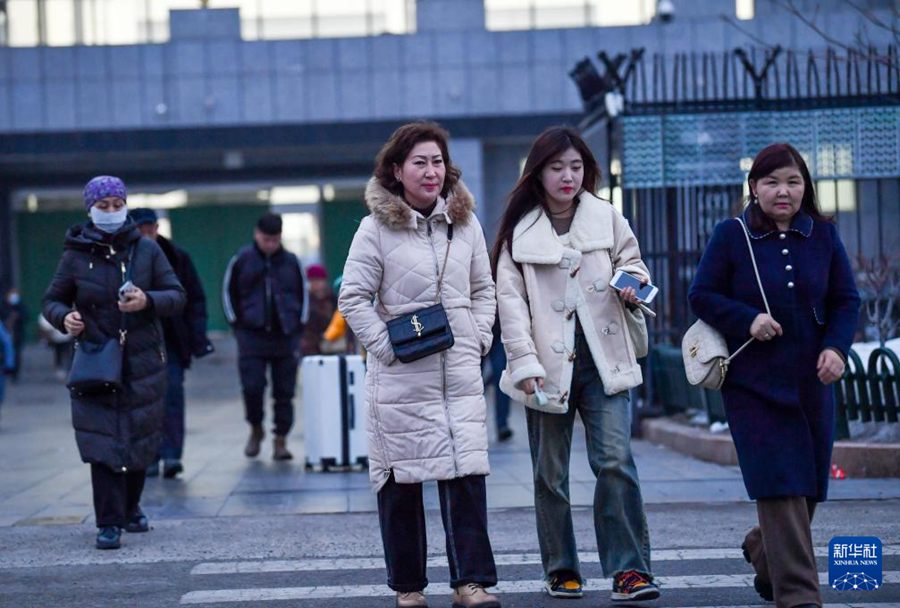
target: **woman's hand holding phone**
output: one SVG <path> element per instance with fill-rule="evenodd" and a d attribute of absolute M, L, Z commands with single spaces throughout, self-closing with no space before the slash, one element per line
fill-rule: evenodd
<path fill-rule="evenodd" d="M 120 292 L 120 298 L 118 304 L 119 310 L 126 313 L 142 311 L 147 307 L 147 295 L 139 288 L 133 285 L 128 289 Z"/>

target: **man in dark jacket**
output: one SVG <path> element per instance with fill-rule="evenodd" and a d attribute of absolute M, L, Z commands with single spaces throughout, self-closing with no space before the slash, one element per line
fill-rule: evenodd
<path fill-rule="evenodd" d="M 286 436 L 292 427 L 294 415 L 293 403 L 300 352 L 300 339 L 309 309 L 303 270 L 297 257 L 283 248 L 281 243 L 282 219 L 278 214 L 266 213 L 259 220 L 254 231 L 254 243 L 239 250 L 228 265 L 223 282 L 223 304 L 228 321 L 234 328 L 239 350 L 239 368 L 247 420 L 252 429 L 244 454 L 250 458 L 258 456 L 264 433 L 262 425 L 267 366 L 271 368 L 274 405 L 274 432 L 273 459 L 286 460 L 293 458 L 286 446 Z"/>
<path fill-rule="evenodd" d="M 147 470 L 147 476 L 159 475 L 159 459 L 163 460 L 163 476 L 169 479 L 174 478 L 183 471 L 182 458 L 185 430 L 185 402 L 184 381 L 185 371 L 190 368 L 192 358 L 200 358 L 211 353 L 214 349 L 207 336 L 207 322 L 206 297 L 197 272 L 189 254 L 158 233 L 158 217 L 154 210 L 146 208 L 135 208 L 129 214 L 143 235 L 156 241 L 164 253 L 186 293 L 187 300 L 181 315 L 162 319 L 163 330 L 167 353 L 167 369 L 168 381 L 166 397 L 166 411 L 159 457 Z"/>

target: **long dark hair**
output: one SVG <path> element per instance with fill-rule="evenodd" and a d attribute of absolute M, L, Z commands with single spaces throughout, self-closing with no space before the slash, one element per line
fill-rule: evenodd
<path fill-rule="evenodd" d="M 794 147 L 787 143 L 776 143 L 768 146 L 759 152 L 755 158 L 748 176 L 748 188 L 751 180 L 756 182 L 777 170 L 786 167 L 797 167 L 804 181 L 804 192 L 800 208 L 808 214 L 813 220 L 824 221 L 831 221 L 830 217 L 823 215 L 818 205 L 813 183 L 808 167 L 802 156 Z M 776 229 L 775 222 L 761 209 L 760 205 L 754 203 L 755 198 L 751 192 L 747 213 L 749 227 L 756 231 L 767 231 Z"/>
<path fill-rule="evenodd" d="M 416 145 L 423 142 L 435 142 L 440 149 L 446 169 L 445 179 L 441 192 L 442 197 L 447 198 L 461 177 L 461 171 L 452 163 L 448 147 L 449 133 L 437 123 L 430 121 L 417 121 L 403 125 L 396 129 L 378 153 L 375 162 L 374 176 L 382 186 L 397 196 L 403 196 L 403 184 L 394 177 L 394 165 L 402 166 L 409 154 Z"/>
<path fill-rule="evenodd" d="M 498 261 L 504 247 L 511 252 L 513 235 L 516 225 L 529 212 L 540 205 L 546 209 L 546 194 L 541 179 L 542 172 L 547 164 L 570 148 L 574 148 L 582 156 L 583 166 L 583 175 L 582 190 L 594 194 L 600 177 L 600 171 L 595 158 L 588 146 L 576 130 L 567 126 L 555 126 L 547 129 L 538 136 L 533 143 L 526 160 L 522 175 L 509 195 L 491 255 L 492 268 L 495 275 Z"/>

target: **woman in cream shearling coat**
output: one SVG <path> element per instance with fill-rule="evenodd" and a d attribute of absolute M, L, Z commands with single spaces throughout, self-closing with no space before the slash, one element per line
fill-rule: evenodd
<path fill-rule="evenodd" d="M 547 129 L 533 144 L 520 179 L 509 198 L 494 249 L 500 324 L 508 365 L 501 380 L 501 389 L 525 405 L 534 477 L 536 519 L 547 593 L 555 597 L 582 597 L 584 591 L 569 502 L 568 466 L 576 411 L 585 425 L 589 463 L 597 478 L 594 501 L 595 532 L 603 571 L 613 578 L 612 599 L 616 601 L 648 600 L 660 596 L 650 570 L 650 545 L 637 472 L 630 448 L 630 404 L 627 391 L 643 382 L 636 358 L 647 353 L 646 327 L 632 288 L 618 293 L 608 285 L 616 269 L 625 271 L 649 282 L 649 274 L 627 221 L 608 203 L 593 196 L 599 171 L 590 150 L 576 132 L 563 126 Z"/>
<path fill-rule="evenodd" d="M 368 425 L 370 478 L 376 491 L 389 585 L 397 594 L 397 607 L 410 608 L 427 606 L 423 591 L 427 584 L 425 522 L 421 482 L 436 480 L 445 530 L 454 608 L 500 608 L 498 599 L 484 590 L 498 581 L 487 529 L 485 476 L 489 473 L 485 402 L 480 363 L 491 347 L 495 305 L 494 287 L 483 232 L 473 212 L 475 203 L 449 158 L 446 132 L 434 123 L 420 122 L 399 127 L 379 153 L 374 176 L 366 189 L 366 202 L 372 214 L 362 220 L 352 243 L 343 276 L 338 308 L 369 353 L 366 378 L 369 409 Z M 385 322 L 440 302 L 446 311 L 455 342 L 449 349 L 408 363 L 396 360 Z"/>

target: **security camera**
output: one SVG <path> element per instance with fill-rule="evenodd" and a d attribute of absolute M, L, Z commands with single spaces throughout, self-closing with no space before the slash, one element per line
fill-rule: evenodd
<path fill-rule="evenodd" d="M 674 3 L 670 0 L 658 0 L 657 7 L 657 15 L 660 20 L 665 23 L 669 22 L 674 18 L 675 10 Z"/>

